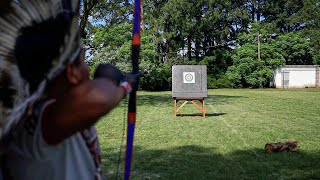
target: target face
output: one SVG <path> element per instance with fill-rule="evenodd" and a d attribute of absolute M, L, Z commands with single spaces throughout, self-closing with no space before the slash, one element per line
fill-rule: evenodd
<path fill-rule="evenodd" d="M 183 72 L 183 82 L 186 83 L 195 83 L 195 73 L 193 72 Z"/>

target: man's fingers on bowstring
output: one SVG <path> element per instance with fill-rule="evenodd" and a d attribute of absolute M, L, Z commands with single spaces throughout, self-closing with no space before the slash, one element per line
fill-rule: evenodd
<path fill-rule="evenodd" d="M 126 81 L 131 84 L 133 88 L 138 88 L 137 85 L 138 87 L 138 82 L 141 76 L 142 78 L 143 74 L 139 72 L 135 73 L 129 73 L 125 75 L 126 77 L 125 76 L 125 81 Z"/>
<path fill-rule="evenodd" d="M 120 86 L 124 88 L 127 96 L 128 95 L 132 92 L 133 89 L 138 88 L 137 85 L 138 87 L 138 82 L 139 78 L 143 76 L 143 74 L 139 72 L 137 73 L 131 73 L 125 74 L 125 78 L 121 81 Z"/>

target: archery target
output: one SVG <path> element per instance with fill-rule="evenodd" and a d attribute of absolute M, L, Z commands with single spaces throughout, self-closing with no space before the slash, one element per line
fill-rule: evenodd
<path fill-rule="evenodd" d="M 195 83 L 195 72 L 183 72 L 183 82 L 186 83 Z"/>

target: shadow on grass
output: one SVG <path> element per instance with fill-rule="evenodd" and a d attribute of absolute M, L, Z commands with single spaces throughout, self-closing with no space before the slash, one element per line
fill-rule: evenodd
<path fill-rule="evenodd" d="M 206 117 L 213 117 L 225 115 L 227 113 L 206 113 Z M 201 116 L 202 118 L 202 114 L 200 113 L 195 113 L 193 114 L 178 114 L 176 115 L 182 117 L 185 116 Z"/>
<path fill-rule="evenodd" d="M 237 99 L 245 98 L 247 97 L 241 96 L 235 96 L 219 95 L 209 95 L 208 98 L 205 99 L 206 103 L 213 105 L 220 105 L 232 103 L 233 101 Z"/>
<path fill-rule="evenodd" d="M 154 150 L 146 150 L 136 146 L 134 150 L 132 172 L 132 179 L 318 179 L 320 176 L 320 152 L 308 153 L 302 151 L 285 153 L 267 154 L 261 149 L 252 149 L 235 151 L 229 154 L 218 154 L 214 148 L 195 146 L 184 146 L 170 149 Z M 116 179 L 117 161 L 116 162 L 117 153 L 108 153 L 111 149 L 105 149 L 102 157 L 105 161 L 104 165 L 107 173 L 108 179 Z M 119 173 L 119 179 L 122 179 L 123 173 L 123 162 L 121 161 Z"/>
<path fill-rule="evenodd" d="M 155 95 L 138 95 L 137 98 L 137 105 L 145 105 L 152 106 L 161 104 L 166 105 L 172 105 L 173 107 L 173 100 L 171 96 L 169 95 L 161 95 L 163 96 Z"/>
<path fill-rule="evenodd" d="M 173 106 L 173 101 L 174 101 L 171 95 L 165 94 L 167 95 L 158 96 L 160 95 L 146 95 L 142 94 L 137 96 L 137 105 L 158 105 L 160 104 Z M 242 98 L 246 98 L 247 97 L 239 96 L 235 96 L 217 95 L 210 95 L 206 98 L 205 99 L 205 103 L 208 104 L 214 105 L 217 104 L 223 104 L 232 103 L 234 99 Z"/>

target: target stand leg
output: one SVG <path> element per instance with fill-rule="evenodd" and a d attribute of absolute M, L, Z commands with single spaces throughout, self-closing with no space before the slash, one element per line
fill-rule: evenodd
<path fill-rule="evenodd" d="M 176 118 L 177 115 L 182 115 L 180 116 L 186 115 L 187 117 L 187 114 L 178 114 L 178 111 L 182 109 L 188 102 L 190 102 L 199 109 L 202 113 L 202 117 L 205 118 L 206 114 L 205 116 L 205 107 L 204 98 L 174 98 L 174 117 Z M 181 100 L 185 100 L 185 102 L 183 102 L 177 109 L 177 102 Z M 196 101 L 194 100 L 196 100 L 200 101 L 200 105 L 198 105 Z M 193 114 L 188 114 L 191 115 Z"/>

